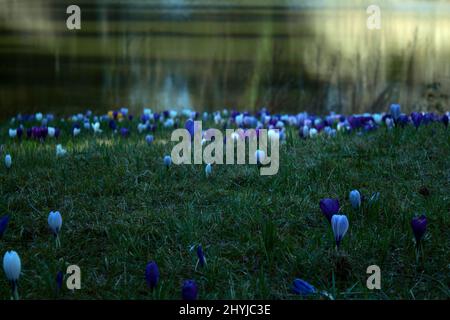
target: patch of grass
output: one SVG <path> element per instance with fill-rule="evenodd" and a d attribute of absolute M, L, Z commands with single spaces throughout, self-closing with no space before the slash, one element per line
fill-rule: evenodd
<path fill-rule="evenodd" d="M 108 131 L 96 137 L 85 131 L 77 138 L 68 137 L 68 128 L 58 140 L 48 138 L 45 143 L 25 139 L 20 142 L 7 138 L 7 126 L 2 126 L 0 138 L 3 144 L 2 162 L 6 153 L 12 154 L 13 166 L 8 171 L 2 163 L 0 170 L 0 213 L 12 215 L 9 226 L 0 242 L 1 257 L 8 250 L 17 250 L 22 260 L 22 273 L 19 286 L 22 300 L 55 298 L 55 274 L 73 263 L 81 267 L 81 289 L 73 292 L 63 288 L 60 299 L 177 299 L 181 297 L 180 289 L 183 279 L 195 279 L 199 286 L 199 298 L 207 299 L 299 299 L 290 290 L 293 279 L 299 277 L 339 299 L 449 299 L 450 197 L 450 134 L 442 125 L 433 124 L 416 130 L 410 127 L 389 132 L 383 129 L 365 135 L 339 134 L 334 140 L 322 137 L 312 140 L 301 140 L 294 131 L 280 150 L 280 170 L 276 176 L 260 176 L 256 165 L 214 165 L 212 177 L 206 178 L 203 165 L 173 166 L 167 171 L 163 165 L 163 156 L 170 153 L 173 144 L 159 144 L 158 140 L 170 138 L 170 131 L 158 131 L 154 144 L 149 146 L 135 130 L 128 139 L 113 135 Z M 319 209 L 319 200 L 325 197 L 337 197 L 350 222 L 349 231 L 343 241 L 341 255 L 335 253 L 331 228 Z M 425 257 L 416 263 L 410 220 L 415 214 L 427 214 L 429 226 L 423 242 Z M 57 248 L 47 226 L 47 216 L 50 210 L 59 210 L 63 217 L 61 247 Z M 348 192 L 358 188 L 365 197 L 380 191 L 380 201 L 371 207 L 365 202 L 361 210 L 352 209 L 348 200 Z M 144 281 L 145 264 L 151 260 L 157 261 L 162 278 L 154 292 L 150 292 Z M 381 267 L 383 289 L 370 291 L 366 287 L 366 268 L 373 263 Z M 203 245 L 208 267 L 195 269 L 196 254 L 188 248 L 199 243 Z M 0 298 L 9 299 L 11 290 L 4 278 L 0 283 Z M 55 146 L 59 142 L 69 151 L 67 156 L 56 159 Z"/>

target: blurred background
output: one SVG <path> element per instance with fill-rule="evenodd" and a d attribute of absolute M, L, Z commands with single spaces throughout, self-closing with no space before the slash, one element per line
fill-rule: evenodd
<path fill-rule="evenodd" d="M 443 112 L 450 110 L 450 1 L 406 1 L 314 0 L 131 0 L 125 1 L 107 0 L 0 0 L 0 115 L 2 119 L 21 112 L 51 111 L 59 114 L 89 110 L 102 111 L 123 107 L 139 113 L 145 106 L 154 110 L 190 108 L 198 110 L 218 110 L 226 107 L 249 111 L 265 107 L 274 112 L 294 112 L 307 111 L 320 115 L 332 111 L 350 113 L 382 111 L 392 102 L 400 102 L 404 111 L 423 110 Z M 68 30 L 66 26 L 66 9 L 71 3 L 81 7 L 81 30 Z M 366 26 L 368 15 L 365 10 L 371 3 L 381 7 L 381 30 L 369 30 Z"/>

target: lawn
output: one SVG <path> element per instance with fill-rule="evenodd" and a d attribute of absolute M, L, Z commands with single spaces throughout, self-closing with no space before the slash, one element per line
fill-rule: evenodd
<path fill-rule="evenodd" d="M 300 139 L 296 128 L 288 127 L 287 140 L 280 148 L 280 169 L 275 176 L 261 176 L 256 165 L 214 165 L 211 177 L 206 178 L 204 165 L 173 165 L 167 170 L 163 164 L 163 156 L 170 153 L 174 144 L 169 142 L 171 130 L 158 128 L 153 144 L 146 144 L 145 135 L 136 132 L 137 120 L 133 120 L 131 135 L 125 138 L 106 129 L 100 134 L 84 131 L 75 138 L 69 134 L 70 122 L 58 124 L 63 131 L 59 138 L 48 138 L 43 142 L 27 139 L 10 139 L 8 135 L 9 122 L 0 127 L 0 142 L 2 146 L 0 173 L 0 216 L 9 214 L 11 218 L 0 244 L 1 258 L 7 250 L 16 250 L 22 260 L 22 272 L 19 282 L 20 299 L 180 299 L 184 279 L 194 279 L 198 285 L 199 299 L 303 299 L 291 291 L 294 278 L 301 278 L 336 299 L 450 299 L 450 130 L 438 122 L 416 128 L 412 125 L 361 133 L 338 133 L 334 139 L 321 135 L 312 139 Z M 337 252 L 330 224 L 320 210 L 319 201 L 323 198 L 338 198 L 349 221 L 349 229 Z M 56 294 L 56 274 L 74 263 L 81 268 L 81 289 L 72 291 L 64 287 Z M 422 242 L 423 253 L 417 259 L 410 219 L 421 214 L 427 215 L 428 228 Z M 63 221 L 58 248 L 46 221 L 49 211 L 60 210 Z M 148 289 L 144 275 L 147 262 L 157 261 L 161 279 L 154 290 Z M 374 264 L 381 268 L 381 290 L 370 290 L 366 288 L 367 267 Z M 350 206 L 349 192 L 357 188 L 364 197 L 360 210 Z M 3 272 L 0 283 L 0 299 L 9 299 L 12 293 Z M 198 266 L 195 247 L 198 243 L 203 246 L 207 262 L 205 267 Z M 57 143 L 67 148 L 67 155 L 57 158 L 55 152 Z M 12 155 L 12 166 L 8 170 L 2 162 L 6 154 Z M 369 205 L 368 199 L 374 192 L 380 192 L 380 200 Z M 306 299 L 326 298 L 315 294 Z"/>

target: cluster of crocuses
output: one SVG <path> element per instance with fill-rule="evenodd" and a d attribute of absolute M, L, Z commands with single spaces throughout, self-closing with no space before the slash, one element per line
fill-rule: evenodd
<path fill-rule="evenodd" d="M 3 259 L 3 268 L 7 279 L 11 286 L 12 290 L 12 298 L 17 300 L 19 298 L 18 289 L 18 282 L 20 277 L 22 266 L 20 257 L 18 253 L 14 250 L 10 250 L 5 253 Z M 59 234 L 61 229 L 62 223 L 62 217 L 59 211 L 51 211 L 48 216 L 47 220 L 49 228 L 54 236 L 56 240 L 56 246 L 59 247 L 60 245 Z M 0 239 L 2 238 L 8 226 L 10 219 L 10 215 L 6 215 L 0 218 Z M 57 289 L 60 289 L 62 284 L 62 272 L 58 272 L 57 279 Z"/>
<path fill-rule="evenodd" d="M 169 110 L 161 112 L 154 112 L 146 107 L 140 117 L 134 118 L 126 107 L 115 111 L 110 111 L 106 114 L 99 116 L 94 115 L 91 111 L 74 115 L 68 118 L 60 118 L 60 123 L 70 122 L 70 134 L 76 136 L 80 134 L 82 130 L 99 134 L 108 130 L 127 138 L 135 130 L 139 133 L 151 134 L 159 128 L 171 129 L 178 128 L 184 119 L 213 121 L 218 128 L 267 129 L 277 129 L 281 142 L 286 138 L 286 128 L 290 126 L 297 129 L 301 138 L 314 138 L 320 135 L 331 137 L 336 136 L 337 132 L 350 132 L 355 131 L 362 133 L 385 127 L 389 129 L 411 125 L 417 127 L 434 122 L 439 122 L 448 127 L 449 119 L 449 112 L 441 115 L 433 113 L 413 112 L 409 114 L 402 113 L 399 104 L 392 104 L 387 113 L 368 113 L 351 115 L 347 116 L 334 113 L 321 117 L 304 112 L 296 114 L 271 114 L 266 108 L 253 113 L 223 110 L 210 113 L 206 112 L 201 113 L 186 109 L 181 111 Z M 59 137 L 60 129 L 56 126 L 49 126 L 56 120 L 53 114 L 45 115 L 38 113 L 34 115 L 19 115 L 11 120 L 11 125 L 18 124 L 18 127 L 9 129 L 10 138 L 21 138 L 26 131 L 27 137 L 42 140 L 49 136 Z M 152 139 L 147 136 L 146 141 L 151 144 Z M 32 127 L 24 128 L 31 123 Z M 136 123 L 133 119 L 138 119 Z"/>
<path fill-rule="evenodd" d="M 145 277 L 148 287 L 153 291 L 159 283 L 160 279 L 160 273 L 158 265 L 155 261 L 150 261 L 147 265 L 145 269 Z M 196 300 L 198 297 L 198 286 L 195 280 L 189 279 L 183 282 L 181 290 L 181 295 L 184 300 Z M 195 269 L 199 266 L 204 267 L 206 266 L 206 259 L 201 245 L 198 245 L 196 250 L 197 256 L 197 263 Z"/>
<path fill-rule="evenodd" d="M 322 212 L 325 217 L 330 224 L 334 235 L 334 239 L 336 244 L 336 248 L 339 249 L 341 243 L 349 228 L 349 224 L 347 216 L 340 212 L 340 204 L 338 199 L 334 198 L 325 198 L 320 200 L 319 205 Z M 411 223 L 412 230 L 416 241 L 417 255 L 419 246 L 427 228 L 427 220 L 425 215 L 420 215 L 422 216 L 412 218 Z M 302 296 L 305 296 L 319 293 L 317 289 L 303 279 L 295 279 L 292 286 L 293 292 Z M 357 210 L 361 208 L 362 202 L 362 198 L 361 193 L 357 190 L 352 190 L 349 194 L 349 200 L 353 208 Z M 374 192 L 368 199 L 368 205 L 372 205 L 379 200 L 380 192 Z"/>

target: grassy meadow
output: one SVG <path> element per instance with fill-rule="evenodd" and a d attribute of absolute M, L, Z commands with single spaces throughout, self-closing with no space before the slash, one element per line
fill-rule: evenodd
<path fill-rule="evenodd" d="M 8 250 L 16 250 L 22 261 L 22 272 L 19 282 L 20 299 L 180 299 L 183 279 L 195 279 L 199 288 L 199 299 L 303 299 L 291 291 L 294 278 L 302 278 L 335 299 L 450 299 L 450 258 L 450 134 L 443 124 L 433 123 L 416 129 L 412 126 L 390 130 L 384 128 L 364 134 L 339 132 L 335 138 L 299 139 L 297 131 L 289 127 L 286 142 L 280 147 L 280 170 L 275 176 L 260 176 L 257 165 L 214 165 L 211 177 L 206 178 L 204 165 L 173 165 L 167 170 L 163 164 L 163 156 L 170 153 L 174 144 L 169 142 L 171 130 L 156 130 L 154 144 L 146 144 L 145 135 L 132 131 L 128 139 L 107 130 L 97 136 L 84 130 L 77 138 L 69 135 L 69 124 L 58 138 L 47 138 L 45 142 L 8 138 L 8 124 L 1 126 L 0 215 L 10 214 L 11 220 L 0 242 L 1 256 Z M 342 243 L 340 252 L 336 252 L 332 229 L 318 207 L 321 198 L 339 198 L 342 212 L 349 216 L 349 230 Z M 58 271 L 64 271 L 72 263 L 81 267 L 81 290 L 70 291 L 64 287 L 57 295 L 55 278 Z M 411 218 L 426 213 L 429 225 L 423 241 L 423 254 L 417 260 Z M 63 218 L 59 249 L 48 227 L 47 216 L 51 210 L 59 210 Z M 144 275 L 146 264 L 152 260 L 157 261 L 161 275 L 159 285 L 152 292 L 146 285 Z M 366 268 L 374 264 L 381 267 L 381 290 L 368 290 Z M 351 207 L 347 194 L 357 188 L 365 198 L 359 211 Z M 202 243 L 207 262 L 206 267 L 196 267 L 197 257 L 192 247 Z M 0 299 L 10 299 L 10 287 L 2 271 L 0 286 Z M 64 157 L 56 158 L 56 144 L 61 144 L 69 151 Z M 375 192 L 380 192 L 379 201 L 369 205 L 367 199 Z M 3 162 L 6 153 L 12 155 L 12 167 L 7 169 Z M 316 294 L 307 299 L 323 298 Z"/>

